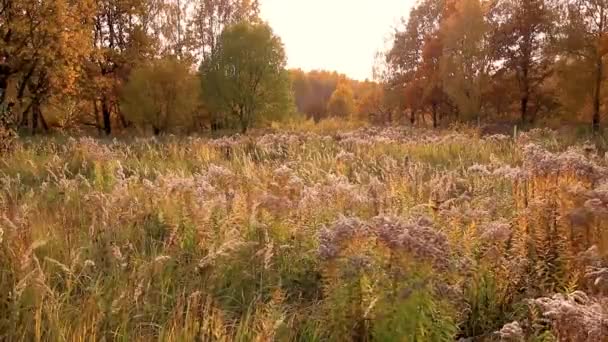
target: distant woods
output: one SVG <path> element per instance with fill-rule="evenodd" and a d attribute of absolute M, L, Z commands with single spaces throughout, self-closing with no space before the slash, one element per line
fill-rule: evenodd
<path fill-rule="evenodd" d="M 608 0 L 419 0 L 395 32 L 390 48 L 379 53 L 375 62 L 373 80 L 355 81 L 334 72 L 286 70 L 286 55 L 280 39 L 261 18 L 258 0 L 0 0 L 0 109 L 12 102 L 13 126 L 34 133 L 51 129 L 92 130 L 104 135 L 133 131 L 154 133 L 188 133 L 213 129 L 227 129 L 245 132 L 250 128 L 286 118 L 319 121 L 330 117 L 387 125 L 398 124 L 440 126 L 455 122 L 476 123 L 518 122 L 527 125 L 548 123 L 583 122 L 597 131 L 605 117 L 605 57 L 608 52 Z"/>
<path fill-rule="evenodd" d="M 396 30 L 392 47 L 381 61 L 382 79 L 389 92 L 397 93 L 403 111 L 408 111 L 413 123 L 420 117 L 430 117 L 434 125 L 444 122 L 463 121 L 493 122 L 499 120 L 520 121 L 523 125 L 553 120 L 559 123 L 576 121 L 587 122 L 596 132 L 605 114 L 606 93 L 605 88 L 605 57 L 608 50 L 608 0 L 420 0 L 411 10 L 402 27 Z"/>
<path fill-rule="evenodd" d="M 160 134 L 168 132 L 187 132 L 211 127 L 213 118 L 220 116 L 232 117 L 235 109 L 204 101 L 203 83 L 208 91 L 220 88 L 217 99 L 228 102 L 235 98 L 244 99 L 250 117 L 267 115 L 266 108 L 252 108 L 249 103 L 259 92 L 270 91 L 268 81 L 273 74 L 282 73 L 287 81 L 283 47 L 278 38 L 259 18 L 259 4 L 256 0 L 12 0 L 0 0 L 0 101 L 17 103 L 12 113 L 18 126 L 33 133 L 53 127 L 75 129 L 91 128 L 108 135 L 129 129 L 138 129 Z M 225 48 L 236 42 L 250 39 L 254 30 L 264 36 L 257 40 L 258 63 L 263 67 L 252 76 L 251 69 L 240 69 L 244 56 L 226 56 Z M 253 89 L 235 89 L 229 86 L 209 85 L 211 80 L 196 72 L 199 65 L 213 65 L 224 69 L 215 71 L 231 76 L 235 83 L 246 77 L 255 77 Z M 289 108 L 291 97 L 286 96 L 280 99 L 266 99 L 269 106 Z M 225 29 L 236 25 L 249 28 L 228 36 Z M 243 126 L 232 119 L 221 122 Z M 224 63 L 223 57 L 240 59 Z M 288 82 L 284 82 L 285 94 L 289 91 Z"/>

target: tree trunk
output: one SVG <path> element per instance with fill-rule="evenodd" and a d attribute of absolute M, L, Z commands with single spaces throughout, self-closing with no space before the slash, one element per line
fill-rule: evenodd
<path fill-rule="evenodd" d="M 593 101 L 593 108 L 592 129 L 593 133 L 599 133 L 600 127 L 600 105 L 601 88 L 603 68 L 603 64 L 602 55 L 601 51 L 597 51 L 596 61 L 595 80 L 595 85 Z M 605 28 L 604 26 L 605 24 L 604 20 L 605 18 L 604 13 L 605 7 L 600 5 L 600 11 L 599 16 L 600 20 L 598 30 L 599 34 L 598 43 L 602 41 L 602 34 Z"/>
<path fill-rule="evenodd" d="M 48 125 L 45 119 L 41 109 L 39 107 L 38 115 L 43 128 L 46 133 L 47 131 L 48 133 L 49 129 Z"/>
<path fill-rule="evenodd" d="M 530 94 L 529 65 L 531 57 L 530 56 L 530 34 L 526 32 L 524 40 L 524 44 L 522 47 L 523 52 L 523 57 L 522 62 L 520 66 L 522 71 L 519 77 L 520 87 L 520 117 L 522 126 L 526 124 L 528 120 L 528 106 Z"/>
<path fill-rule="evenodd" d="M 33 101 L 32 103 L 30 103 L 22 113 L 21 115 L 20 126 L 24 128 L 27 128 L 29 125 L 29 119 L 28 117 L 33 105 Z"/>
<path fill-rule="evenodd" d="M 95 122 L 98 132 L 99 135 L 103 134 L 102 133 L 102 127 L 99 115 L 99 110 L 98 106 L 97 99 L 94 99 L 93 101 L 94 113 L 95 118 Z"/>
<path fill-rule="evenodd" d="M 47 123 L 42 113 L 40 102 L 40 100 L 36 99 L 32 102 L 31 106 L 32 118 L 32 135 L 35 135 L 38 131 L 38 123 L 40 122 L 44 131 L 44 132 L 48 132 L 49 128 Z"/>
<path fill-rule="evenodd" d="M 123 128 L 128 128 L 131 126 L 131 122 L 125 118 L 124 114 L 123 113 L 120 108 L 119 104 L 117 103 L 114 107 L 114 109 L 117 114 Z"/>
<path fill-rule="evenodd" d="M 248 110 L 243 106 L 239 106 L 238 111 L 238 116 L 240 121 L 241 127 L 241 132 L 242 134 L 246 134 L 250 125 L 250 120 L 251 116 Z"/>
<path fill-rule="evenodd" d="M 155 126 L 153 126 L 153 133 L 155 136 L 159 136 L 161 133 L 161 129 Z"/>
<path fill-rule="evenodd" d="M 37 133 L 38 123 L 38 107 L 39 107 L 36 103 L 33 105 L 32 112 L 32 125 L 31 134 L 34 135 Z"/>
<path fill-rule="evenodd" d="M 437 109 L 437 105 L 438 104 L 434 103 L 432 105 L 432 118 L 433 128 L 437 128 L 438 126 Z"/>
<path fill-rule="evenodd" d="M 601 89 L 602 75 L 603 69 L 601 56 L 598 56 L 596 63 L 595 80 L 595 86 L 593 100 L 593 112 L 592 125 L 592 129 L 594 133 L 598 133 L 600 128 L 600 101 Z"/>
<path fill-rule="evenodd" d="M 520 100 L 520 108 L 521 120 L 521 124 L 524 125 L 527 123 L 527 119 L 528 105 L 529 99 L 528 94 L 524 94 Z"/>
<path fill-rule="evenodd" d="M 8 65 L 4 64 L 0 64 L 0 105 L 4 102 L 6 94 L 6 91 L 8 87 L 8 80 L 11 73 L 10 67 Z"/>
<path fill-rule="evenodd" d="M 416 121 L 416 111 L 413 109 L 411 109 L 410 116 L 410 122 L 412 126 L 415 125 Z"/>
<path fill-rule="evenodd" d="M 111 124 L 111 112 L 106 99 L 104 97 L 102 100 L 102 109 L 103 123 L 104 131 L 106 135 L 110 135 L 112 131 Z"/>

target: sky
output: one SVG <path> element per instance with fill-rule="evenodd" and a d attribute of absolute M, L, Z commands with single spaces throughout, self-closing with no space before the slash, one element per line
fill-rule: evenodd
<path fill-rule="evenodd" d="M 400 18 L 406 15 L 415 0 L 261 0 L 261 15 L 271 26 L 276 34 L 281 37 L 286 49 L 289 68 L 300 68 L 306 71 L 317 69 L 337 71 L 355 79 L 362 80 L 372 77 L 372 68 L 376 52 L 383 48 L 394 29 L 400 22 Z"/>

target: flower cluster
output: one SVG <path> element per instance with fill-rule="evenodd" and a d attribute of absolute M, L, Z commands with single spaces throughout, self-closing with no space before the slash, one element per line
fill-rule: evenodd
<path fill-rule="evenodd" d="M 447 237 L 435 229 L 429 219 L 422 217 L 407 223 L 393 217 L 379 216 L 367 222 L 362 221 L 356 218 L 349 218 L 343 217 L 339 219 L 329 228 L 324 228 L 319 235 L 319 255 L 324 261 L 339 257 L 342 249 L 351 240 L 357 238 L 371 238 L 397 253 L 407 253 L 420 262 L 429 262 L 438 268 L 444 268 L 449 265 L 450 255 L 450 250 Z"/>
<path fill-rule="evenodd" d="M 608 301 L 605 299 L 599 301 L 593 300 L 587 296 L 584 292 L 576 291 L 568 295 L 557 294 L 551 297 L 540 298 L 533 301 L 542 311 L 543 315 L 551 321 L 553 329 L 559 341 L 604 341 L 608 340 Z"/>
<path fill-rule="evenodd" d="M 565 152 L 559 153 L 552 153 L 537 145 L 533 144 L 528 144 L 523 148 L 524 160 L 524 166 L 532 175 L 545 176 L 555 176 L 571 174 L 577 177 L 593 181 L 597 181 L 603 179 L 608 175 L 608 169 L 599 165 L 574 149 L 570 149 Z"/>

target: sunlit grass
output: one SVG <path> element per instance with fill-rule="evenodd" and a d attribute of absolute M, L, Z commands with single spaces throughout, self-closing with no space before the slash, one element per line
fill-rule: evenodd
<path fill-rule="evenodd" d="M 474 134 L 438 133 L 408 129 L 341 130 L 328 124 L 313 134 L 294 127 L 291 133 L 220 139 L 172 137 L 110 141 L 85 138 L 39 138 L 24 142 L 14 154 L 0 160 L 0 307 L 0 340 L 152 340 L 256 341 L 391 340 L 451 341 L 458 337 L 493 338 L 506 322 L 519 321 L 526 336 L 548 336 L 554 330 L 539 327 L 528 299 L 581 289 L 602 298 L 601 280 L 590 282 L 580 270 L 605 268 L 607 243 L 603 189 L 597 178 L 604 175 L 606 161 L 598 151 L 572 162 L 573 155 L 531 154 L 522 146 L 531 142 L 557 152 L 568 150 L 547 132 L 527 134 L 515 141 L 509 137 L 481 138 Z M 597 252 L 591 264 L 576 256 L 595 246 Z"/>

